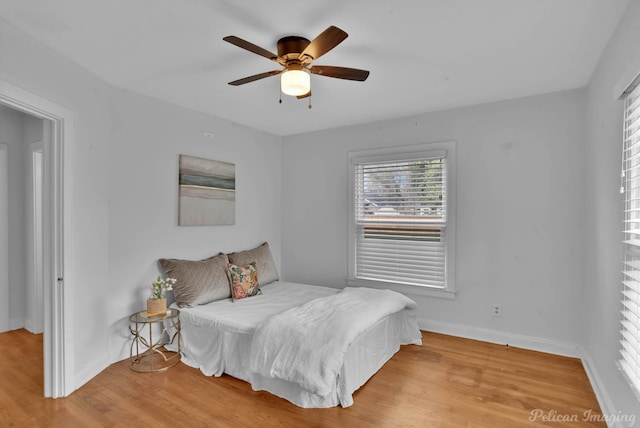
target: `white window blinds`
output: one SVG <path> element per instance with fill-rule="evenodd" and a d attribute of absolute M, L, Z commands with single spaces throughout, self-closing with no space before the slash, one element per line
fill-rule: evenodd
<path fill-rule="evenodd" d="M 624 214 L 624 255 L 622 296 L 621 359 L 618 363 L 636 391 L 640 395 L 640 224 L 640 85 L 627 94 L 625 105 L 624 124 L 623 168 Z"/>
<path fill-rule="evenodd" d="M 355 204 L 355 277 L 359 279 L 382 281 L 413 285 L 446 288 L 446 242 L 447 218 L 446 151 L 433 151 L 430 156 L 417 159 L 357 163 L 354 168 Z"/>

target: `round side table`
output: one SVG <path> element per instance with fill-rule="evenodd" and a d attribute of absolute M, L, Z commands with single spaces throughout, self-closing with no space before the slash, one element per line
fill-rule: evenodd
<path fill-rule="evenodd" d="M 130 323 L 129 329 L 133 337 L 130 350 L 130 369 L 137 372 L 156 372 L 163 371 L 177 364 L 181 358 L 181 325 L 179 315 L 181 311 L 171 308 L 166 313 L 148 316 L 146 311 L 141 311 L 133 314 L 129 317 Z M 153 332 L 155 323 L 160 323 L 162 329 L 155 341 Z M 173 344 L 177 341 L 177 352 L 169 351 L 163 346 Z M 165 342 L 165 336 L 169 338 Z"/>

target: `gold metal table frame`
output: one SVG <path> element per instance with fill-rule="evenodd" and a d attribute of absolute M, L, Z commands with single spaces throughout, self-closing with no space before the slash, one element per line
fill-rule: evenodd
<path fill-rule="evenodd" d="M 158 372 L 163 371 L 177 364 L 181 358 L 181 334 L 180 311 L 171 307 L 166 313 L 150 316 L 144 310 L 133 314 L 129 318 L 130 323 L 129 329 L 133 337 L 130 349 L 130 369 L 137 372 Z M 162 330 L 154 342 L 153 326 L 156 322 L 161 324 Z M 178 352 L 168 351 L 163 347 L 168 344 L 173 344 L 177 340 Z M 148 328 L 148 338 L 144 333 Z M 169 340 L 165 342 L 165 335 Z"/>

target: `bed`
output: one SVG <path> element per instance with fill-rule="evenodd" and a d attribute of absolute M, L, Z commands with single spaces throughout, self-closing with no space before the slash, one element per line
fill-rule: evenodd
<path fill-rule="evenodd" d="M 252 298 L 234 302 L 229 298 L 190 308 L 181 308 L 182 342 L 182 362 L 200 370 L 207 376 L 220 376 L 224 373 L 251 383 L 253 390 L 266 390 L 303 408 L 347 407 L 353 404 L 352 394 L 374 374 L 405 344 L 421 345 L 421 334 L 416 324 L 415 306 L 411 305 L 387 315 L 364 329 L 348 346 L 335 380 L 328 391 L 315 392 L 303 387 L 297 382 L 255 372 L 251 369 L 255 364 L 251 357 L 255 330 L 271 317 L 314 300 L 318 302 L 341 291 L 332 288 L 276 281 L 261 288 L 262 294 Z"/>
<path fill-rule="evenodd" d="M 417 326 L 415 302 L 399 293 L 358 287 L 339 289 L 280 281 L 268 244 L 264 243 L 256 248 L 229 254 L 221 253 L 203 260 L 159 259 L 167 276 L 178 278 L 173 290 L 175 301 L 171 306 L 180 309 L 182 361 L 209 376 L 220 376 L 225 373 L 251 383 L 253 390 L 266 390 L 301 407 L 318 408 L 339 406 L 346 407 L 353 405 L 352 394 L 372 376 L 405 344 L 421 345 L 421 334 Z M 177 344 L 169 344 L 169 350 L 178 351 Z"/>

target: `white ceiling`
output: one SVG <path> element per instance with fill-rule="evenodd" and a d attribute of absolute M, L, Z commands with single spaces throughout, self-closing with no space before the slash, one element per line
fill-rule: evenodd
<path fill-rule="evenodd" d="M 202 0 L 0 0 L 0 19 L 61 54 L 114 85 L 278 135 L 287 135 L 585 86 L 600 55 L 621 18 L 629 0 Z M 307 101 L 284 96 L 280 105 L 278 76 L 235 87 L 226 82 L 278 68 L 277 64 L 221 40 L 231 34 L 275 52 L 277 39 L 294 34 L 312 39 L 332 24 L 350 33 L 348 39 L 314 63 L 367 69 L 372 72 L 366 82 L 355 82 L 312 75 L 313 109 L 307 109 Z"/>

